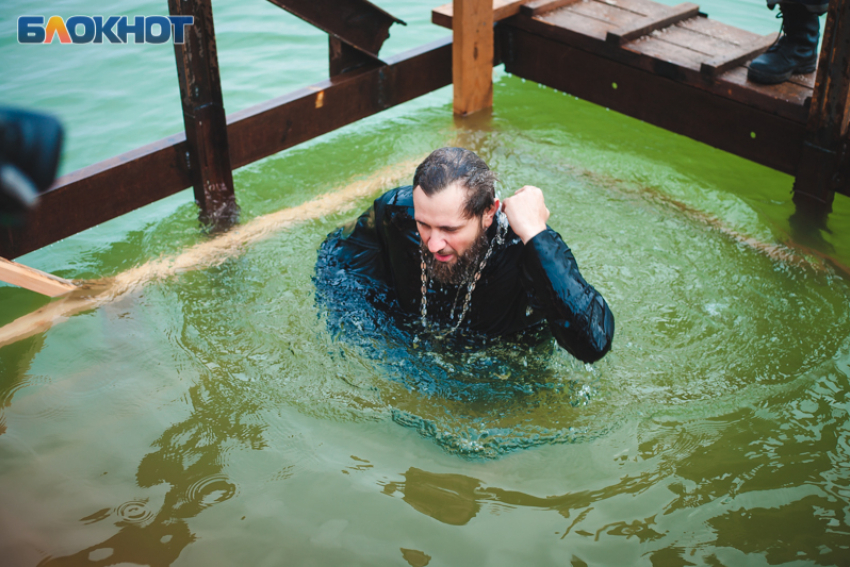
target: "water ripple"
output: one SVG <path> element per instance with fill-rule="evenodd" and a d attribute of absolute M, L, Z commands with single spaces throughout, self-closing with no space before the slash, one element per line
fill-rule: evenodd
<path fill-rule="evenodd" d="M 197 505 L 202 509 L 228 500 L 237 494 L 237 487 L 223 475 L 212 475 L 201 479 L 193 483 L 186 489 L 185 496 L 186 500 Z"/>
<path fill-rule="evenodd" d="M 120 520 L 121 522 L 133 524 L 145 524 L 154 518 L 155 514 L 148 506 L 148 499 L 140 499 L 138 500 L 131 500 L 122 504 L 115 508 L 114 513 Z"/>

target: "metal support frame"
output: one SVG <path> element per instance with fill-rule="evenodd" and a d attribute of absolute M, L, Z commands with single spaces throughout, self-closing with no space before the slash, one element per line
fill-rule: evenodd
<path fill-rule="evenodd" d="M 227 135 L 229 142 L 229 161 L 233 168 L 238 168 L 389 108 L 451 84 L 452 39 L 448 37 L 388 58 L 384 66 L 367 70 L 361 69 L 332 78 L 233 114 L 227 118 Z M 26 226 L 0 229 L 0 256 L 7 258 L 17 257 L 176 193 L 192 185 L 192 177 L 186 158 L 189 146 L 184 133 L 179 133 L 61 177 L 51 190 L 41 196 L 38 207 L 30 213 Z"/>
<path fill-rule="evenodd" d="M 850 3 L 845 0 L 831 0 L 826 21 L 815 86 L 810 108 L 806 137 L 796 174 L 794 189 L 794 201 L 798 208 L 810 212 L 817 217 L 823 217 L 831 211 L 835 192 L 850 195 L 850 134 L 847 129 L 850 118 Z"/>
<path fill-rule="evenodd" d="M 373 68 L 384 64 L 383 62 L 351 46 L 337 37 L 329 34 L 328 38 L 329 42 L 329 76 L 334 77 L 357 69 L 366 68 Z"/>
<path fill-rule="evenodd" d="M 29 216 L 26 226 L 0 229 L 0 257 L 15 258 L 194 185 L 199 204 L 210 218 L 231 219 L 236 210 L 230 167 L 239 167 L 452 83 L 452 38 L 434 42 L 376 64 L 348 42 L 331 35 L 332 78 L 229 116 L 225 124 L 209 0 L 169 0 L 172 14 L 195 15 L 195 24 L 185 46 L 176 49 L 187 135 L 181 133 L 63 176 L 40 200 L 39 205 Z M 827 205 L 835 191 L 850 195 L 850 140 L 847 135 L 850 110 L 850 3 L 832 0 L 808 127 L 796 107 L 762 104 L 762 108 L 728 98 L 736 84 L 688 80 L 692 85 L 658 73 L 657 67 L 644 68 L 635 54 L 613 52 L 605 41 L 598 55 L 570 34 L 554 37 L 531 18 L 519 15 L 500 23 L 496 30 L 493 65 L 503 60 L 508 72 L 570 93 L 725 150 L 780 171 L 797 175 L 795 201 Z M 750 131 L 759 131 L 759 146 L 752 145 Z M 520 12 L 516 2 L 507 16 Z M 205 187 L 220 190 L 207 193 Z"/>
<path fill-rule="evenodd" d="M 188 149 L 186 154 L 196 202 L 200 208 L 200 219 L 215 230 L 227 228 L 237 221 L 238 215 L 229 154 L 226 120 L 222 96 L 216 47 L 211 0 L 169 0 L 169 10 L 172 15 L 194 16 L 194 23 L 186 35 L 184 44 L 174 44 L 186 136 Z"/>
<path fill-rule="evenodd" d="M 365 56 L 381 62 L 378 56 L 380 48 L 389 36 L 389 28 L 394 23 L 407 24 L 366 0 L 268 0 L 273 4 L 295 15 L 359 51 Z"/>

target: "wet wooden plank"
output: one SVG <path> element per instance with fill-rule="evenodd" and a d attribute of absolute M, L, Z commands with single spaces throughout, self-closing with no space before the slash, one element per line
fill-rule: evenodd
<path fill-rule="evenodd" d="M 551 11 L 582 1 L 583 0 L 532 0 L 521 6 L 520 11 L 523 15 L 530 17 L 539 16 Z"/>
<path fill-rule="evenodd" d="M 732 53 L 741 48 L 737 44 L 731 43 L 715 37 L 697 32 L 688 27 L 682 26 L 682 22 L 658 31 L 654 32 L 650 36 L 681 47 L 684 47 L 692 51 L 703 53 L 706 59 L 718 56 L 724 56 Z M 698 17 L 693 19 L 706 19 Z"/>
<path fill-rule="evenodd" d="M 712 79 L 701 74 L 697 60 L 693 59 L 690 67 L 667 61 L 671 58 L 669 52 L 641 53 L 636 49 L 650 38 L 645 38 L 629 43 L 622 47 L 607 44 L 599 34 L 607 24 L 597 21 L 591 32 L 576 31 L 573 26 L 589 24 L 592 20 L 582 21 L 574 14 L 567 14 L 568 8 L 546 14 L 537 18 L 529 18 L 519 15 L 503 24 L 554 40 L 562 44 L 573 47 L 668 78 L 675 79 L 704 90 L 735 100 L 740 100 L 757 108 L 794 121 L 805 122 L 807 111 L 804 104 L 811 91 L 797 84 L 796 78 L 779 86 L 761 86 L 746 81 L 746 67 L 735 68 Z M 570 27 L 561 26 L 565 19 L 569 21 Z M 690 22 L 705 18 L 693 18 Z"/>
<path fill-rule="evenodd" d="M 685 3 L 669 8 L 661 13 L 643 19 L 639 19 L 632 22 L 608 33 L 606 39 L 610 43 L 617 45 L 633 40 L 657 30 L 668 27 L 676 23 L 689 18 L 696 17 L 699 13 L 699 6 L 691 3 Z"/>
<path fill-rule="evenodd" d="M 718 40 L 735 45 L 742 46 L 758 40 L 761 36 L 755 33 L 728 25 L 718 21 L 705 17 L 684 20 L 676 25 L 700 34 L 706 35 Z"/>
<path fill-rule="evenodd" d="M 794 109 L 793 119 L 805 122 L 805 118 L 808 114 L 808 110 L 805 106 L 807 100 L 811 95 L 811 89 L 800 85 L 796 82 L 789 81 L 778 85 L 764 85 L 747 81 L 747 67 L 741 66 L 732 69 L 718 77 L 716 84 L 721 88 L 731 89 L 736 98 L 744 103 L 777 111 L 776 107 L 765 103 L 770 100 L 773 104 L 785 103 Z"/>
<path fill-rule="evenodd" d="M 492 0 L 493 18 L 494 22 L 500 21 L 517 14 L 523 4 L 530 0 Z M 432 10 L 432 22 L 436 25 L 451 29 L 454 12 L 453 3 L 448 3 L 440 6 Z"/>
<path fill-rule="evenodd" d="M 578 14 L 610 24 L 612 29 L 617 29 L 628 25 L 633 22 L 636 16 L 645 16 L 647 14 L 637 13 L 614 3 L 607 3 L 591 0 L 574 4 L 553 13 L 554 14 L 565 11 Z M 551 21 L 549 17 L 545 18 Z"/>
<path fill-rule="evenodd" d="M 584 6 L 592 8 L 594 4 L 600 6 L 606 6 L 617 9 L 621 11 L 629 12 L 638 17 L 656 18 L 661 17 L 670 10 L 670 6 L 656 2 L 652 0 L 585 0 L 580 4 L 576 4 L 575 7 Z"/>
<path fill-rule="evenodd" d="M 450 84 L 452 80 L 451 60 L 452 54 L 451 38 L 445 38 L 387 59 L 387 65 L 366 71 L 358 71 L 330 79 L 228 116 L 228 132 L 231 165 L 237 168 Z M 0 255 L 8 259 L 17 257 L 176 193 L 192 185 L 187 158 L 188 149 L 184 134 L 180 133 L 61 177 L 51 190 L 40 196 L 38 206 L 30 213 L 25 227 L 0 229 Z"/>
<path fill-rule="evenodd" d="M 658 37 L 648 36 L 627 44 L 624 48 L 635 53 L 675 66 L 683 68 L 677 73 L 661 72 L 670 78 L 677 77 L 681 80 L 686 80 L 685 69 L 699 71 L 701 63 L 707 58 L 707 54 L 700 52 L 672 43 L 667 42 L 663 35 Z M 651 71 L 656 68 L 652 63 L 643 62 L 637 66 Z"/>
<path fill-rule="evenodd" d="M 581 13 L 571 9 L 563 9 L 547 13 L 541 16 L 531 19 L 522 18 L 519 23 L 532 22 L 537 22 L 547 28 L 546 35 L 556 34 L 562 37 L 571 37 L 571 43 L 575 45 L 580 44 L 588 48 L 593 48 L 598 42 L 586 40 L 591 39 L 604 41 L 608 31 L 616 28 L 618 24 Z"/>
<path fill-rule="evenodd" d="M 747 45 L 737 47 L 737 49 L 727 53 L 719 53 L 715 56 L 702 63 L 700 71 L 705 75 L 714 77 L 755 58 L 756 57 L 767 50 L 776 40 L 778 33 L 775 33 L 764 36 L 757 41 Z"/>
<path fill-rule="evenodd" d="M 807 74 L 802 74 L 792 75 L 790 79 L 786 82 L 795 84 L 806 88 L 810 91 L 813 91 L 815 85 L 816 79 L 816 72 L 812 72 Z"/>
<path fill-rule="evenodd" d="M 515 27 L 511 40 L 514 44 L 513 58 L 506 60 L 506 70 L 521 77 L 538 82 L 689 137 L 786 173 L 793 173 L 802 146 L 805 129 L 804 124 L 753 108 L 724 96 L 652 73 L 579 49 L 567 46 Z"/>

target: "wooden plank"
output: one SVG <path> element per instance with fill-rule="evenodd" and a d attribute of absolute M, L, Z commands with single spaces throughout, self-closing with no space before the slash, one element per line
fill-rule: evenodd
<path fill-rule="evenodd" d="M 632 41 L 653 31 L 670 26 L 675 23 L 698 16 L 699 12 L 699 6 L 691 3 L 684 3 L 671 7 L 662 14 L 653 18 L 641 19 L 614 31 L 608 32 L 607 37 L 607 42 L 617 45 L 621 45 L 626 42 Z"/>
<path fill-rule="evenodd" d="M 640 65 L 641 68 L 651 69 L 670 78 L 675 78 L 686 81 L 685 70 L 691 70 L 698 73 L 701 64 L 709 55 L 673 43 L 669 43 L 662 37 L 647 36 L 638 41 L 630 43 L 625 47 L 630 51 L 649 57 L 656 61 L 667 65 L 667 70 L 663 70 L 657 65 L 650 67 L 646 65 Z M 680 69 L 672 69 L 676 66 Z"/>
<path fill-rule="evenodd" d="M 497 22 L 517 14 L 523 4 L 530 0 L 492 0 L 493 21 Z M 432 23 L 444 27 L 451 30 L 454 11 L 453 3 L 449 3 L 440 6 L 432 10 Z"/>
<path fill-rule="evenodd" d="M 635 20 L 636 16 L 644 16 L 644 14 L 639 13 L 626 9 L 615 3 L 598 2 L 594 0 L 590 1 L 577 3 L 555 13 L 564 12 L 571 12 L 602 21 L 611 24 L 611 29 L 616 29 L 628 25 Z"/>
<path fill-rule="evenodd" d="M 453 79 L 453 109 L 455 114 L 465 116 L 492 107 L 493 93 L 492 75 L 494 51 L 493 12 L 491 0 L 453 0 L 453 57 L 452 61 Z"/>
<path fill-rule="evenodd" d="M 585 14 L 575 10 L 573 6 L 564 9 L 550 12 L 534 18 L 527 18 L 520 16 L 519 24 L 528 29 L 535 29 L 540 33 L 548 37 L 556 35 L 562 38 L 571 37 L 567 42 L 574 46 L 582 45 L 589 48 L 598 44 L 598 41 L 586 41 L 590 39 L 604 41 L 609 31 L 618 27 L 618 25 L 590 14 Z"/>
<path fill-rule="evenodd" d="M 716 37 L 698 32 L 689 27 L 685 27 L 680 22 L 666 28 L 655 31 L 640 40 L 644 41 L 653 38 L 703 54 L 703 60 L 718 56 L 723 56 L 734 52 L 741 47 Z M 697 20 L 702 20 L 706 18 L 691 18 Z"/>
<path fill-rule="evenodd" d="M 716 79 L 716 88 L 725 89 L 733 94 L 737 100 L 763 110 L 771 111 L 804 124 L 809 112 L 805 102 L 811 96 L 812 90 L 793 81 L 787 81 L 778 85 L 763 85 L 750 82 L 747 78 L 747 67 L 741 66 L 728 71 Z"/>
<path fill-rule="evenodd" d="M 617 6 L 622 9 L 627 10 L 639 15 L 643 15 L 647 17 L 654 18 L 660 17 L 669 12 L 671 6 L 652 0 L 592 0 L 599 3 L 603 3 Z"/>
<path fill-rule="evenodd" d="M 810 94 L 812 93 L 815 85 L 816 76 L 816 72 L 812 72 L 805 74 L 800 74 L 792 75 L 790 79 L 785 83 L 792 83 L 804 87 L 808 90 Z"/>
<path fill-rule="evenodd" d="M 0 257 L 0 280 L 50 297 L 56 297 L 64 295 L 78 288 L 70 281 L 53 275 Z"/>
<path fill-rule="evenodd" d="M 801 151 L 805 129 L 802 123 L 782 118 L 772 113 L 758 110 L 724 96 L 654 74 L 583 50 L 570 47 L 512 26 L 513 55 L 506 62 L 506 70 L 515 75 L 538 82 L 686 136 L 786 173 L 792 173 Z"/>
<path fill-rule="evenodd" d="M 756 42 L 741 47 L 730 53 L 715 56 L 701 64 L 701 74 L 711 77 L 715 77 L 756 57 L 767 50 L 777 39 L 779 33 L 773 33 L 764 36 Z"/>
<path fill-rule="evenodd" d="M 640 18 L 646 18 L 651 21 L 668 15 L 671 7 L 651 0 L 586 0 L 571 5 L 563 9 L 552 13 L 559 13 L 565 11 L 571 11 L 614 24 L 618 27 L 628 26 Z"/>
<path fill-rule="evenodd" d="M 678 23 L 677 26 L 683 27 L 692 31 L 712 37 L 737 46 L 743 46 L 758 40 L 761 36 L 755 33 L 728 25 L 718 21 L 705 17 L 687 19 Z"/>
<path fill-rule="evenodd" d="M 524 4 L 520 8 L 520 13 L 528 17 L 535 17 L 560 8 L 574 4 L 583 0 L 533 0 Z"/>
<path fill-rule="evenodd" d="M 238 220 L 238 209 L 234 191 L 227 136 L 226 118 L 223 102 L 217 57 L 211 0 L 169 0 L 169 10 L 172 15 L 194 16 L 194 25 L 187 31 L 184 44 L 174 44 L 191 173 L 195 199 L 199 207 L 201 220 L 215 229 L 225 229 Z"/>
<path fill-rule="evenodd" d="M 690 69 L 653 56 L 636 51 L 645 40 L 630 43 L 623 47 L 609 44 L 599 34 L 609 24 L 585 18 L 569 12 L 574 8 L 570 7 L 535 18 L 529 18 L 519 15 L 510 20 L 509 27 L 523 30 L 587 52 L 668 78 L 674 78 L 694 87 L 750 105 L 757 109 L 804 124 L 808 113 L 805 103 L 805 98 L 811 94 L 811 90 L 799 85 L 797 76 L 782 85 L 764 86 L 749 83 L 746 79 L 746 68 L 736 68 L 712 80 L 703 76 L 696 67 Z M 584 27 L 574 27 L 595 24 L 589 31 Z M 704 17 L 685 21 L 704 20 Z M 510 41 L 505 41 L 505 45 L 511 45 Z M 510 59 L 510 55 L 506 55 L 505 60 Z"/>
<path fill-rule="evenodd" d="M 450 84 L 452 80 L 452 39 L 448 37 L 386 59 L 387 65 L 366 71 L 358 71 L 321 82 L 228 116 L 228 133 L 231 163 L 235 169 Z M 15 258 L 190 187 L 185 134 L 180 133 L 61 177 L 51 190 L 40 196 L 39 205 L 29 214 L 25 227 L 0 229 L 0 257 Z"/>

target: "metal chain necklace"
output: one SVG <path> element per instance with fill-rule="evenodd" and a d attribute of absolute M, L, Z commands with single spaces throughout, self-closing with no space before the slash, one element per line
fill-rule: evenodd
<path fill-rule="evenodd" d="M 468 278 L 460 284 L 452 306 L 449 319 L 453 321 L 461 288 L 465 285 L 467 289 L 461 312 L 455 325 L 450 329 L 439 336 L 444 337 L 454 333 L 460 326 L 464 320 L 470 307 L 472 294 L 491 255 L 496 245 L 504 244 L 504 238 L 507 232 L 508 224 L 506 216 L 498 210 L 496 214 L 497 230 L 496 236 L 491 241 L 489 246 L 474 275 Z M 421 274 L 421 305 L 420 310 L 422 327 L 427 329 L 427 292 L 428 286 L 427 265 L 425 260 L 424 249 L 420 246 Z"/>

